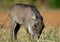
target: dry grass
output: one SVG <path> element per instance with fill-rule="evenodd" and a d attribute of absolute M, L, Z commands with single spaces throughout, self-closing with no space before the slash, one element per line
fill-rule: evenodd
<path fill-rule="evenodd" d="M 40 37 L 41 38 L 36 41 L 38 42 L 60 42 L 60 26 L 55 26 L 57 27 L 52 26 L 48 26 L 46 27 L 45 27 Z M 36 42 L 32 40 L 33 41 L 30 40 L 27 34 L 25 29 L 23 28 L 25 27 L 21 27 L 21 28 L 18 33 L 18 42 Z M 8 29 L 1 28 L 3 29 L 1 29 L 0 27 L 0 42 L 11 42 L 10 37 L 10 30 Z M 14 39 L 13 42 L 15 42 Z"/>

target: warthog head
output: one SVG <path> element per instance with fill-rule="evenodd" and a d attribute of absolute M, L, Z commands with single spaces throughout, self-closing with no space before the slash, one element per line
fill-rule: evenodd
<path fill-rule="evenodd" d="M 38 40 L 40 36 L 44 27 L 43 21 L 38 19 L 37 19 L 35 24 L 32 26 L 31 27 L 31 32 L 33 39 L 37 40 L 37 38 Z"/>

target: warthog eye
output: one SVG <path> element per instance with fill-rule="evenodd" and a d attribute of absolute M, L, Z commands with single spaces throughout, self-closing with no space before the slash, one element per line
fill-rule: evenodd
<path fill-rule="evenodd" d="M 37 25 L 35 23 L 34 27 L 37 28 Z"/>
<path fill-rule="evenodd" d="M 35 28 L 39 28 L 39 23 L 37 23 L 33 26 L 35 26 Z"/>

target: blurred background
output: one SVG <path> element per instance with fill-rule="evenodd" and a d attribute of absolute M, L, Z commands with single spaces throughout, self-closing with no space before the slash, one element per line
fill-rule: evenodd
<path fill-rule="evenodd" d="M 9 13 L 10 7 L 17 3 L 18 3 L 21 4 L 19 3 L 24 4 L 28 4 L 35 5 L 38 11 L 39 11 L 43 18 L 43 21 L 45 25 L 45 27 L 41 35 L 39 40 L 36 42 L 60 42 L 60 0 L 0 0 L 0 27 L 3 25 L 3 28 L 0 28 L 0 38 L 0 42 L 10 42 L 10 29 L 6 29 L 9 28 L 10 28 L 10 17 L 8 17 Z M 21 42 L 34 42 L 36 41 L 31 41 L 28 36 L 25 29 L 23 29 L 24 28 L 22 25 L 21 29 L 22 28 L 21 30 L 19 30 L 18 35 L 18 41 Z"/>
<path fill-rule="evenodd" d="M 60 8 L 60 0 L 0 0 L 0 11 L 4 11 L 5 10 L 6 11 L 7 10 L 13 5 L 17 3 L 27 4 L 31 4 L 35 5 L 38 9 L 42 7 L 43 6 L 47 8 L 53 8 L 51 9 Z"/>
<path fill-rule="evenodd" d="M 56 25 L 60 24 L 60 19 L 59 21 L 60 15 L 60 0 L 0 0 L 0 25 L 3 24 L 7 17 L 8 16 L 10 7 L 17 3 L 21 4 L 19 3 L 24 4 L 28 4 L 35 5 L 38 10 L 43 17 L 45 25 L 47 26 L 48 25 L 52 25 L 56 26 Z M 5 25 L 8 26 L 7 24 L 9 24 L 9 19 L 7 19 L 7 23 L 6 21 Z"/>

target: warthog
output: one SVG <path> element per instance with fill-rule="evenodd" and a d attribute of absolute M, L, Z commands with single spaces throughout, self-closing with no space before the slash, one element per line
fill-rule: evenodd
<path fill-rule="evenodd" d="M 11 39 L 13 35 L 13 31 L 14 31 L 14 35 L 16 40 L 17 40 L 17 33 L 20 28 L 21 25 L 25 25 L 24 26 L 28 34 L 30 34 L 34 39 L 38 39 L 40 35 L 41 34 L 44 27 L 43 18 L 42 17 L 34 5 L 22 4 L 16 4 L 12 6 L 10 10 L 10 14 L 9 12 L 10 16 L 10 26 L 11 32 L 10 30 L 11 34 Z M 14 29 L 14 23 L 16 23 L 16 27 Z"/>

